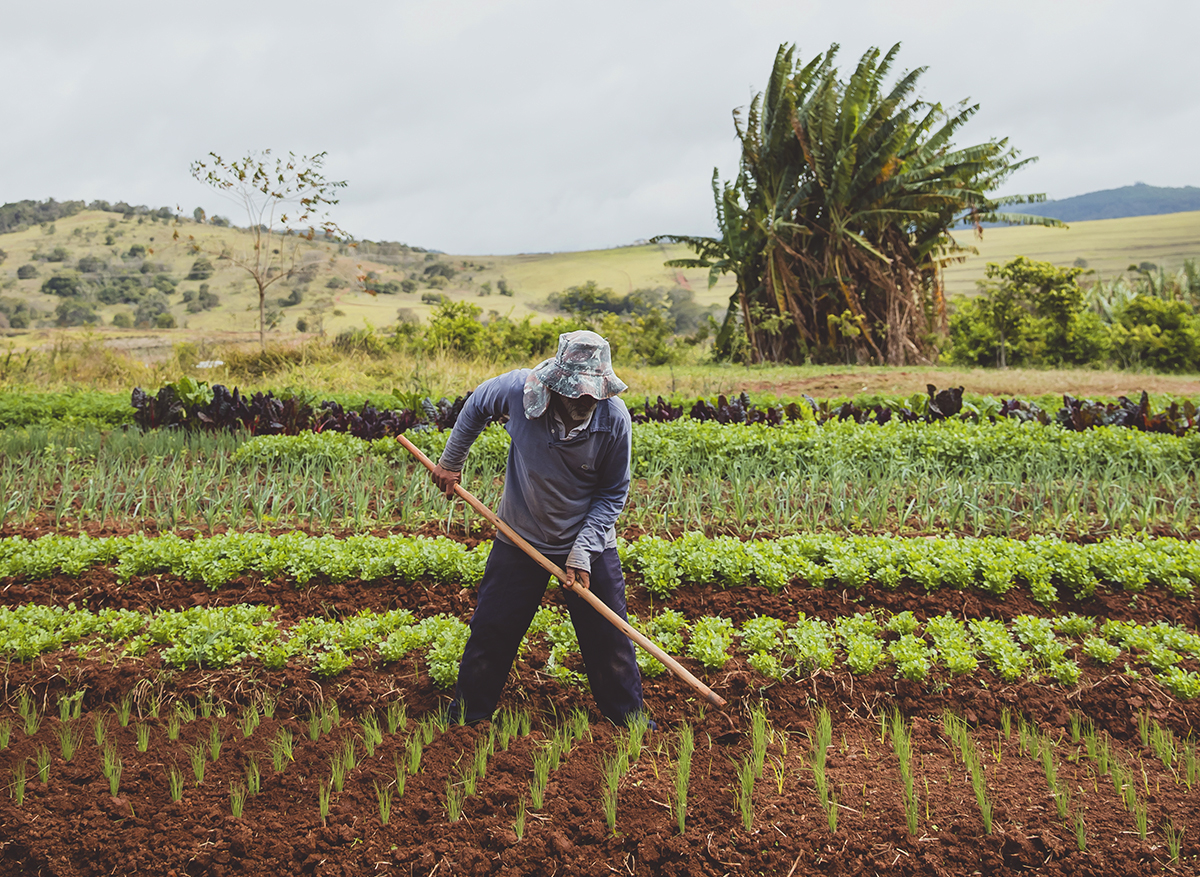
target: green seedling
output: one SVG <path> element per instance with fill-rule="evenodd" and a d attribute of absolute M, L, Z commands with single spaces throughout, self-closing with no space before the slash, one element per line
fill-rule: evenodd
<path fill-rule="evenodd" d="M 331 788 L 328 784 L 320 783 L 318 786 L 318 797 L 319 811 L 322 825 L 326 824 L 330 808 Z"/>
<path fill-rule="evenodd" d="M 522 797 L 519 801 L 517 806 L 516 815 L 513 825 L 513 829 L 518 841 L 522 839 L 525 831 L 527 812 L 526 800 Z"/>
<path fill-rule="evenodd" d="M 408 771 L 409 775 L 414 775 L 419 771 L 422 756 L 423 744 L 423 734 L 419 727 L 409 738 L 407 743 L 406 754 Z"/>
<path fill-rule="evenodd" d="M 1074 818 L 1074 830 L 1077 848 L 1081 852 L 1086 852 L 1087 844 L 1087 835 L 1085 822 L 1082 814 L 1077 812 Z"/>
<path fill-rule="evenodd" d="M 276 708 L 276 702 L 274 697 L 269 693 L 265 693 L 261 700 L 261 707 L 263 716 L 269 719 L 273 719 Z"/>
<path fill-rule="evenodd" d="M 356 768 L 358 761 L 355 742 L 353 738 L 348 737 L 344 740 L 343 749 L 343 761 L 347 771 L 351 771 Z"/>
<path fill-rule="evenodd" d="M 247 764 L 246 771 L 246 785 L 249 795 L 256 796 L 260 793 L 261 787 L 261 774 L 256 758 L 250 758 Z"/>
<path fill-rule="evenodd" d="M 113 708 L 121 727 L 127 727 L 130 719 L 133 701 L 132 692 L 123 696 L 119 702 Z"/>
<path fill-rule="evenodd" d="M 751 746 L 756 780 L 761 778 L 764 767 L 768 733 L 766 711 L 761 705 L 751 710 Z"/>
<path fill-rule="evenodd" d="M 610 833 L 615 836 L 618 799 L 618 789 L 621 776 L 621 758 L 617 753 L 603 760 L 601 767 L 602 776 L 601 797 L 601 803 L 607 827 Z"/>
<path fill-rule="evenodd" d="M 394 767 L 396 790 L 396 796 L 403 797 L 407 775 L 406 767 L 397 753 L 393 758 L 394 763 Z"/>
<path fill-rule="evenodd" d="M 529 736 L 532 731 L 532 715 L 528 710 L 522 709 L 518 715 L 518 723 L 520 736 L 525 737 Z"/>
<path fill-rule="evenodd" d="M 207 719 L 212 716 L 214 705 L 211 694 L 205 696 L 198 701 L 198 705 L 199 713 L 203 718 Z"/>
<path fill-rule="evenodd" d="M 84 690 L 81 689 L 70 695 L 64 695 L 59 697 L 58 701 L 60 721 L 65 723 L 73 719 L 78 719 L 81 714 L 81 707 L 84 694 Z"/>
<path fill-rule="evenodd" d="M 444 733 L 448 727 L 448 720 L 444 714 L 439 712 L 432 718 L 428 719 L 420 725 L 421 735 L 423 744 L 427 746 L 431 744 L 437 732 Z M 445 720 L 444 724 L 441 720 Z"/>
<path fill-rule="evenodd" d="M 690 780 L 692 757 L 694 750 L 694 736 L 691 726 L 685 721 L 680 728 L 674 780 L 674 794 L 672 804 L 680 836 L 685 833 L 688 791 Z"/>
<path fill-rule="evenodd" d="M 343 790 L 346 771 L 346 767 L 343 753 L 339 752 L 334 752 L 330 759 L 330 767 L 331 783 L 334 789 L 340 794 Z"/>
<path fill-rule="evenodd" d="M 1179 863 L 1182 839 L 1185 829 L 1176 829 L 1172 821 L 1166 820 L 1163 824 L 1162 829 L 1170 861 L 1176 865 Z"/>
<path fill-rule="evenodd" d="M 202 745 L 198 744 L 187 749 L 195 780 L 196 786 L 200 786 L 203 782 L 204 778 L 207 760 L 205 749 Z"/>
<path fill-rule="evenodd" d="M 280 727 L 276 735 L 271 741 L 270 746 L 273 768 L 276 773 L 282 773 L 293 759 L 294 738 L 292 733 L 288 728 Z"/>
<path fill-rule="evenodd" d="M 738 784 L 735 790 L 735 801 L 738 812 L 740 813 L 743 829 L 748 833 L 752 830 L 754 813 L 753 804 L 753 794 L 755 782 L 755 775 L 753 757 L 752 754 L 744 759 L 737 772 Z"/>
<path fill-rule="evenodd" d="M 83 733 L 81 729 L 74 725 L 60 723 L 56 729 L 60 744 L 60 751 L 64 762 L 70 762 L 81 744 Z"/>
<path fill-rule="evenodd" d="M 107 723 L 103 716 L 96 716 L 93 728 L 95 741 L 98 749 L 104 750 L 107 737 Z"/>
<path fill-rule="evenodd" d="M 178 740 L 182 722 L 181 716 L 178 711 L 172 711 L 168 717 L 167 722 L 167 731 L 168 739 L 173 742 Z"/>
<path fill-rule="evenodd" d="M 167 772 L 170 799 L 173 803 L 180 801 L 183 795 L 184 779 L 183 775 L 176 766 L 172 766 Z"/>
<path fill-rule="evenodd" d="M 35 757 L 35 762 L 39 780 L 43 785 L 47 785 L 49 778 L 49 772 L 51 761 L 51 756 L 49 750 L 43 745 L 38 748 Z"/>
<path fill-rule="evenodd" d="M 465 797 L 471 797 L 475 795 L 476 791 L 478 778 L 473 763 L 463 767 L 459 773 L 459 780 L 461 788 Z"/>
<path fill-rule="evenodd" d="M 377 718 L 373 713 L 369 713 L 361 718 L 362 736 L 367 758 L 373 758 L 376 747 L 383 742 L 383 734 Z"/>
<path fill-rule="evenodd" d="M 250 737 L 254 732 L 260 723 L 261 719 L 258 709 L 254 704 L 251 704 L 242 711 L 239 723 L 244 738 Z"/>
<path fill-rule="evenodd" d="M 117 797 L 119 789 L 121 776 L 123 771 L 123 760 L 110 749 L 106 749 L 104 759 L 104 772 L 109 781 L 110 793 L 113 797 Z"/>
<path fill-rule="evenodd" d="M 382 786 L 376 781 L 374 785 L 380 818 L 381 826 L 387 826 L 389 822 L 392 805 L 393 793 L 391 789 L 385 785 Z"/>
<path fill-rule="evenodd" d="M 644 712 L 640 711 L 631 717 L 628 723 L 628 734 L 627 749 L 629 761 L 635 762 L 639 760 L 643 748 L 645 737 L 649 727 L 649 718 Z"/>
<path fill-rule="evenodd" d="M 22 690 L 18 699 L 18 715 L 22 718 L 26 735 L 31 736 L 36 735 L 41 723 L 41 717 L 34 702 L 28 693 Z"/>
<path fill-rule="evenodd" d="M 315 711 L 310 711 L 307 724 L 308 734 L 311 741 L 318 741 L 322 732 L 322 722 L 321 715 Z"/>
<path fill-rule="evenodd" d="M 239 782 L 230 782 L 230 804 L 232 816 L 236 819 L 240 819 L 242 815 L 248 792 L 247 786 Z"/>
<path fill-rule="evenodd" d="M 452 779 L 448 777 L 446 788 L 446 807 L 449 820 L 452 824 L 459 821 L 462 815 L 464 799 L 463 789 L 454 783 Z"/>
<path fill-rule="evenodd" d="M 209 739 L 208 744 L 211 760 L 215 763 L 219 758 L 223 742 L 222 733 L 218 723 L 215 719 L 210 725 Z"/>
<path fill-rule="evenodd" d="M 403 700 L 398 699 L 389 703 L 385 712 L 385 719 L 389 735 L 394 735 L 399 731 L 403 731 L 407 729 L 407 710 L 406 705 Z"/>
<path fill-rule="evenodd" d="M 1141 744 L 1144 748 L 1149 746 L 1150 720 L 1148 713 L 1144 712 L 1139 712 L 1136 717 L 1136 721 Z"/>
<path fill-rule="evenodd" d="M 197 714 L 195 709 L 188 700 L 181 700 L 176 703 L 176 712 L 186 724 L 195 720 Z"/>
<path fill-rule="evenodd" d="M 492 748 L 489 744 L 488 738 L 482 738 L 477 746 L 474 755 L 473 769 L 475 774 L 479 779 L 483 779 L 486 775 L 489 756 Z"/>
<path fill-rule="evenodd" d="M 571 732 L 576 742 L 582 742 L 586 739 L 590 743 L 592 740 L 590 721 L 587 710 L 580 707 L 575 707 L 572 711 L 570 719 Z"/>
<path fill-rule="evenodd" d="M 11 794 L 17 806 L 21 806 L 24 800 L 27 781 L 26 772 L 26 760 L 22 759 L 13 767 L 13 782 L 11 788 Z"/>
<path fill-rule="evenodd" d="M 914 789 L 911 762 L 911 744 L 907 726 L 901 713 L 897 710 L 893 715 L 892 726 L 893 748 L 899 764 L 903 787 L 907 831 L 911 835 L 915 835 L 918 827 L 919 811 L 919 801 Z"/>
<path fill-rule="evenodd" d="M 11 737 L 11 729 L 12 731 L 11 720 L 4 719 L 0 721 L 0 750 L 4 750 L 8 747 Z"/>
<path fill-rule="evenodd" d="M 535 811 L 540 811 L 544 804 L 544 797 L 549 779 L 551 754 L 548 748 L 543 748 L 533 752 L 533 777 L 530 787 L 531 802 Z"/>
<path fill-rule="evenodd" d="M 148 725 L 139 722 L 135 725 L 136 747 L 139 752 L 146 752 L 148 748 L 150 729 Z"/>
<path fill-rule="evenodd" d="M 1148 810 L 1144 803 L 1139 802 L 1133 812 L 1135 823 L 1139 837 L 1142 841 L 1146 840 L 1148 833 Z"/>

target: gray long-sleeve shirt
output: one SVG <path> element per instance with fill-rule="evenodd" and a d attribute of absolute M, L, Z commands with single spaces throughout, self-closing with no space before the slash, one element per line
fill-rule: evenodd
<path fill-rule="evenodd" d="M 506 428 L 512 440 L 508 456 L 504 494 L 497 514 L 540 551 L 549 554 L 568 554 L 567 565 L 590 572 L 590 554 L 616 545 L 615 523 L 627 497 L 630 483 L 631 419 L 625 404 L 616 397 L 598 402 L 588 428 L 573 439 L 561 441 L 549 409 L 538 418 L 528 419 L 523 408 L 523 391 L 530 369 L 518 369 L 483 382 L 470 397 L 459 417 L 439 461 L 445 469 L 460 471 L 471 446 L 489 420 L 508 415 Z"/>

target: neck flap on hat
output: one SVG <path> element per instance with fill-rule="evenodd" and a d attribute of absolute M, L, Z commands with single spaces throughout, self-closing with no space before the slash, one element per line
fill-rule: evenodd
<path fill-rule="evenodd" d="M 523 392 L 523 407 L 526 418 L 531 420 L 542 416 L 547 409 L 550 398 L 550 390 L 537 376 L 535 372 L 531 371 L 526 380 Z"/>

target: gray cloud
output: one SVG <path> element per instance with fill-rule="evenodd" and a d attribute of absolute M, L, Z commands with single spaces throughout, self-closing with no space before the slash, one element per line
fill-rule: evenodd
<path fill-rule="evenodd" d="M 959 142 L 1006 136 L 1025 153 L 1042 159 L 1011 180 L 1011 191 L 1041 191 L 1058 198 L 1142 180 L 1159 186 L 1197 184 L 1191 160 L 1200 131 L 1199 62 L 1191 44 L 1200 22 L 1200 5 L 1162 0 L 1134 4 L 1089 0 L 955 4 L 924 2 L 617 2 L 586 4 L 515 0 L 262 5 L 219 1 L 195 8 L 160 4 L 27 3 L 6 11 L 0 46 L 5 134 L 0 140 L 0 198 L 103 198 L 231 212 L 216 195 L 188 177 L 188 164 L 211 150 L 231 156 L 253 148 L 329 153 L 328 176 L 350 181 L 334 217 L 360 237 L 398 240 L 466 254 L 606 247 L 663 232 L 711 232 L 710 173 L 733 174 L 738 156 L 729 112 L 762 88 L 780 42 L 796 42 L 805 58 L 841 42 L 844 68 L 869 47 L 902 42 L 901 67 L 928 66 L 921 93 L 948 104 L 968 97 L 983 106 Z"/>

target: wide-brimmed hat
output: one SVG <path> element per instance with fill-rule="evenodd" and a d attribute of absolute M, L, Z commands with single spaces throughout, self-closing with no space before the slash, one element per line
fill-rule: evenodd
<path fill-rule="evenodd" d="M 524 391 L 524 406 L 526 415 L 531 418 L 538 417 L 545 411 L 549 401 L 549 390 L 571 398 L 587 395 L 599 399 L 606 399 L 617 395 L 627 389 L 627 385 L 616 376 L 612 368 L 610 346 L 606 339 L 591 331 L 582 330 L 560 334 L 556 356 L 537 365 L 527 379 Z"/>

